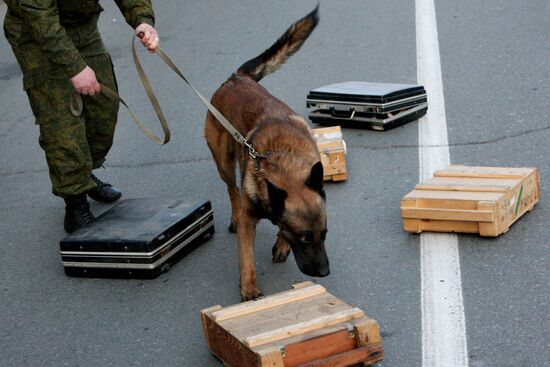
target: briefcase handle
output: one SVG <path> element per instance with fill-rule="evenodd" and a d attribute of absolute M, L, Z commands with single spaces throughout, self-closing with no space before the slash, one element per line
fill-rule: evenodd
<path fill-rule="evenodd" d="M 338 111 L 333 106 L 330 110 L 331 115 L 334 119 L 347 120 L 351 120 L 353 119 L 356 112 L 353 108 L 348 111 Z"/>

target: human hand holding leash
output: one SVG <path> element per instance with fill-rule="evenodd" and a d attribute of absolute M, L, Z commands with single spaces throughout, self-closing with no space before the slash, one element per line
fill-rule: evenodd
<path fill-rule="evenodd" d="M 71 112 L 74 116 L 81 116 L 84 106 L 83 101 L 80 94 L 91 95 L 102 93 L 109 99 L 117 100 L 127 108 L 134 121 L 138 126 L 151 140 L 160 145 L 166 144 L 170 139 L 170 130 L 161 108 L 142 67 L 136 52 L 135 45 L 135 38 L 132 39 L 132 52 L 136 68 L 140 78 L 160 122 L 164 135 L 163 139 L 159 137 L 143 123 L 143 121 L 131 111 L 127 103 L 119 96 L 117 92 L 97 82 L 95 74 L 91 68 L 87 67 L 78 75 L 72 78 L 75 90 L 72 94 L 70 98 L 69 104 Z M 155 29 L 151 26 L 144 23 L 136 27 L 134 34 L 138 37 L 144 46 L 152 53 L 156 53 L 179 75 L 185 80 L 185 78 L 177 68 L 173 62 L 159 47 L 159 38 Z M 99 86 L 96 90 L 95 86 L 96 82 Z"/>
<path fill-rule="evenodd" d="M 90 95 L 92 96 L 100 93 L 101 88 L 96 78 L 94 71 L 88 66 L 87 66 L 79 73 L 70 79 L 76 92 L 85 95 Z"/>
<path fill-rule="evenodd" d="M 159 37 L 157 32 L 154 27 L 146 23 L 141 23 L 135 30 L 143 45 L 148 49 L 150 53 L 154 53 L 159 44 Z"/>

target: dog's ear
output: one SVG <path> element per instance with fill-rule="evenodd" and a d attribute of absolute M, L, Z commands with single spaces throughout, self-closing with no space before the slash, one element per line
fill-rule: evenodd
<path fill-rule="evenodd" d="M 272 214 L 274 218 L 279 218 L 282 216 L 285 206 L 285 200 L 287 196 L 287 192 L 284 190 L 279 188 L 266 179 L 265 181 L 267 185 L 269 199 L 270 201 Z"/>
<path fill-rule="evenodd" d="M 323 179 L 324 173 L 322 163 L 319 161 L 314 164 L 312 168 L 309 176 L 305 184 L 309 187 L 318 192 L 322 192 L 323 188 Z"/>

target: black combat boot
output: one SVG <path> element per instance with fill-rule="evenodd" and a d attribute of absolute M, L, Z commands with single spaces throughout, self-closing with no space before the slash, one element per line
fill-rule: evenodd
<path fill-rule="evenodd" d="M 64 228 L 67 233 L 71 233 L 75 231 L 82 226 L 94 220 L 95 218 L 91 212 L 87 199 L 85 194 L 79 194 L 66 199 L 65 200 L 66 205 L 66 209 L 64 221 Z"/>
<path fill-rule="evenodd" d="M 122 195 L 121 191 L 117 189 L 110 184 L 109 183 L 105 183 L 98 179 L 95 175 L 91 174 L 91 179 L 96 183 L 97 187 L 87 192 L 88 196 L 94 200 L 100 202 L 113 202 L 119 199 Z"/>

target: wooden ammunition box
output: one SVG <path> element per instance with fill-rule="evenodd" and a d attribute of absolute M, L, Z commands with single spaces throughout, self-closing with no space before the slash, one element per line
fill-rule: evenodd
<path fill-rule="evenodd" d="M 446 232 L 477 233 L 482 236 L 495 237 L 508 231 L 509 227 L 525 213 L 532 210 L 540 198 L 540 181 L 538 168 L 517 168 L 481 167 L 458 165 L 451 165 L 448 169 L 435 172 L 433 178 L 417 185 L 413 191 L 404 196 L 401 202 L 401 215 L 403 219 L 404 230 L 408 232 L 419 233 L 423 231 Z"/>
<path fill-rule="evenodd" d="M 324 181 L 341 181 L 347 179 L 346 158 L 346 146 L 342 136 L 342 134 L 340 126 L 334 126 L 332 127 L 313 129 L 315 139 L 320 153 L 324 172 Z"/>
<path fill-rule="evenodd" d="M 368 318 L 362 310 L 350 306 L 327 292 L 324 287 L 308 282 L 294 285 L 294 289 L 256 300 L 227 307 L 215 306 L 201 311 L 201 315 L 205 337 L 210 350 L 220 359 L 225 366 L 238 367 L 270 367 L 367 366 L 382 360 L 383 355 L 378 324 L 375 320 Z"/>

